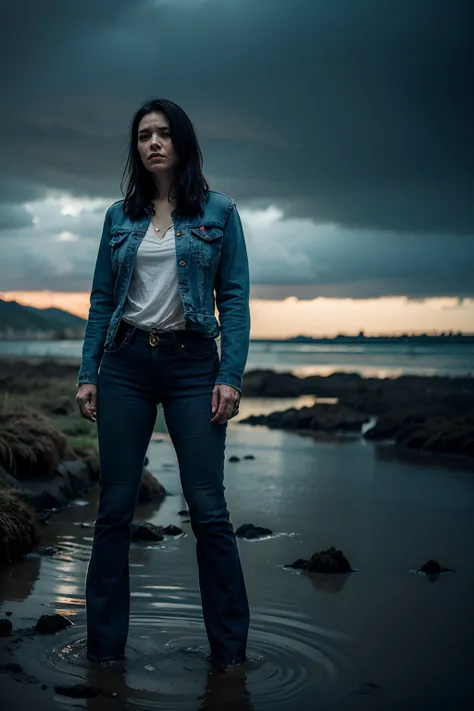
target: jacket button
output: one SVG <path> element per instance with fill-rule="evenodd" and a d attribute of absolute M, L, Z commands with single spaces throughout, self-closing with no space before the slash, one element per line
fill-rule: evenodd
<path fill-rule="evenodd" d="M 185 266 L 185 261 L 181 260 L 179 263 L 180 266 Z"/>
<path fill-rule="evenodd" d="M 176 234 L 177 238 L 178 237 L 182 236 L 183 233 L 180 231 L 179 230 Z"/>

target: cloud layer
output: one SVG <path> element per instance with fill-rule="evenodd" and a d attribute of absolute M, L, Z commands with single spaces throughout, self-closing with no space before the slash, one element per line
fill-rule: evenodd
<path fill-rule="evenodd" d="M 470 7 L 468 0 L 411 0 L 357 0 L 260 0 L 108 0 L 65 3 L 60 0 L 17 0 L 3 10 L 0 48 L 7 67 L 0 126 L 0 245 L 4 256 L 0 268 L 0 288 L 88 289 L 104 205 L 117 198 L 130 118 L 141 101 L 152 95 L 165 95 L 181 104 L 194 119 L 204 151 L 206 172 L 213 186 L 234 196 L 245 215 L 255 288 L 282 297 L 295 292 L 296 283 L 302 295 L 365 296 L 404 294 L 417 298 L 434 295 L 473 295 L 474 285 L 466 264 L 473 261 L 474 209 L 474 149 L 471 135 L 474 116 L 469 76 L 473 68 L 469 50 Z M 60 215 L 60 194 L 104 200 L 78 215 Z M 25 203 L 34 205 L 41 221 L 35 225 Z M 58 237 L 66 231 L 78 236 L 77 241 Z"/>

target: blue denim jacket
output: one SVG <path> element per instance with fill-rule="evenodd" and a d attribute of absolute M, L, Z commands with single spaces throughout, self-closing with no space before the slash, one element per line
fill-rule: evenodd
<path fill-rule="evenodd" d="M 242 378 L 248 354 L 250 330 L 249 291 L 249 272 L 246 246 L 240 217 L 234 202 L 224 194 L 210 190 L 208 202 L 203 205 L 205 215 L 191 219 L 172 214 L 176 238 L 176 254 L 179 289 L 184 309 L 185 327 L 213 338 L 221 335 L 221 361 L 215 384 L 228 384 L 242 391 Z M 136 252 L 149 226 L 150 216 L 134 221 L 124 213 L 122 200 L 110 205 L 106 214 L 93 277 L 89 312 L 82 352 L 82 362 L 78 378 L 78 385 L 85 383 L 97 384 L 98 372 L 104 349 L 112 345 L 121 318 L 131 279 Z M 214 315 L 216 305 L 219 315 L 219 323 Z"/>

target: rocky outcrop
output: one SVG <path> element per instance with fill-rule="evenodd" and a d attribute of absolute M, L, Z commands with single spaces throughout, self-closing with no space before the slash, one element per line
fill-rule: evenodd
<path fill-rule="evenodd" d="M 277 397 L 311 395 L 321 398 L 333 398 L 336 404 L 317 403 L 314 407 L 273 412 L 269 415 L 258 415 L 239 421 L 253 425 L 263 425 L 273 428 L 327 432 L 360 432 L 364 423 L 375 420 L 374 426 L 364 432 L 364 438 L 373 441 L 391 441 L 401 448 L 474 459 L 474 378 L 429 377 L 405 375 L 397 378 L 364 378 L 358 374 L 335 373 L 329 376 L 312 376 L 300 379 L 288 373 L 278 373 L 271 371 L 257 370 L 246 373 L 244 377 L 244 389 L 246 396 Z"/>
<path fill-rule="evenodd" d="M 275 429 L 302 430 L 330 432 L 360 432 L 363 424 L 370 420 L 369 416 L 341 406 L 321 403 L 317 403 L 311 407 L 292 408 L 282 411 L 273 412 L 268 415 L 250 416 L 240 422 L 253 425 L 265 425 L 270 428 Z"/>
<path fill-rule="evenodd" d="M 401 447 L 408 449 L 441 454 L 461 456 L 468 458 L 474 458 L 474 417 L 448 419 L 444 417 L 434 417 L 418 415 L 405 415 L 401 413 L 398 417 L 394 414 L 380 418 L 373 428 L 369 429 L 364 435 L 369 440 L 389 440 Z"/>
<path fill-rule="evenodd" d="M 255 369 L 244 374 L 244 389 L 246 397 L 298 397 L 301 393 L 301 380 L 296 376 L 291 373 L 280 373 L 270 370 Z"/>

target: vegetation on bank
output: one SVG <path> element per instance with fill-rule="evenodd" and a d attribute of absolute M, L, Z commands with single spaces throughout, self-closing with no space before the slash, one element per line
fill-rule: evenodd
<path fill-rule="evenodd" d="M 68 460 L 97 458 L 97 438 L 95 426 L 81 417 L 75 402 L 75 379 L 68 369 L 57 374 L 36 372 L 27 366 L 22 367 L 18 365 L 13 372 L 5 367 L 0 370 L 0 386 L 2 394 L 0 400 L 0 567 L 19 559 L 23 555 L 32 550 L 39 541 L 40 531 L 33 508 L 28 503 L 25 489 L 32 480 L 46 480 L 53 477 L 61 461 Z"/>
<path fill-rule="evenodd" d="M 22 500 L 20 495 L 13 489 L 0 489 L 0 567 L 9 562 L 17 560 L 23 555 L 31 551 L 40 540 L 40 531 L 33 510 Z"/>

